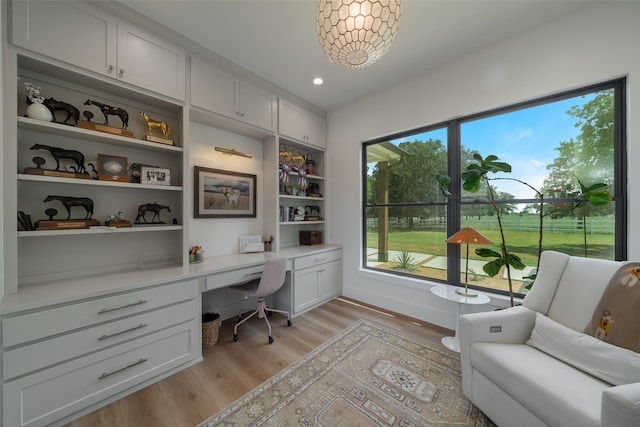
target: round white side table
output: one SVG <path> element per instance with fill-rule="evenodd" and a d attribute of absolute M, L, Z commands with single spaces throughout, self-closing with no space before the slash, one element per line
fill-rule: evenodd
<path fill-rule="evenodd" d="M 486 294 L 478 293 L 478 295 L 473 297 L 466 297 L 455 292 L 456 287 L 451 286 L 439 285 L 431 288 L 431 292 L 435 295 L 446 300 L 457 303 L 457 309 L 455 335 L 442 338 L 442 344 L 453 351 L 460 352 L 460 343 L 458 335 L 459 318 L 460 318 L 462 305 L 466 304 L 471 305 L 479 305 L 488 303 L 490 299 Z"/>

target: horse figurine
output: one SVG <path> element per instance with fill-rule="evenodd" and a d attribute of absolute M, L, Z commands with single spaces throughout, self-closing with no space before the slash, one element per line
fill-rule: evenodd
<path fill-rule="evenodd" d="M 39 149 L 43 149 L 49 151 L 51 155 L 52 155 L 56 162 L 56 171 L 58 171 L 60 166 L 60 158 L 69 158 L 75 161 L 77 168 L 76 167 L 77 173 L 86 173 L 84 162 L 85 159 L 83 154 L 76 150 L 71 150 L 54 147 L 49 146 L 40 144 L 34 144 L 31 148 L 31 150 Z"/>
<path fill-rule="evenodd" d="M 93 202 L 90 198 L 82 197 L 78 198 L 74 197 L 62 196 L 50 195 L 43 201 L 46 202 L 56 200 L 60 201 L 66 209 L 68 214 L 67 220 L 70 220 L 70 215 L 71 207 L 76 206 L 82 206 L 86 209 L 86 214 L 85 219 L 91 219 L 93 212 Z"/>
<path fill-rule="evenodd" d="M 108 115 L 117 115 L 121 119 L 122 123 L 122 129 L 127 129 L 129 116 L 126 110 L 118 107 L 114 107 L 95 101 L 89 99 L 82 105 L 94 105 L 100 108 L 104 116 L 105 120 L 104 124 L 108 126 Z"/>
<path fill-rule="evenodd" d="M 171 131 L 169 125 L 165 122 L 161 121 L 157 121 L 149 117 L 144 111 L 140 111 L 140 115 L 144 118 L 148 129 L 149 136 L 152 136 L 152 129 L 156 128 L 160 129 L 163 135 L 163 139 L 168 139 Z"/>
<path fill-rule="evenodd" d="M 140 219 L 147 223 L 146 217 L 145 216 L 147 212 L 153 212 L 154 214 L 152 218 L 151 222 L 154 223 L 155 219 L 158 218 L 158 223 L 162 223 L 159 216 L 160 212 L 164 209 L 171 213 L 169 206 L 156 204 L 158 203 L 156 202 L 153 203 L 145 204 L 138 206 L 138 213 L 135 219 L 136 224 L 140 223 Z"/>
<path fill-rule="evenodd" d="M 72 117 L 75 121 L 76 126 L 79 119 L 79 110 L 72 105 L 61 101 L 58 101 L 53 98 L 48 98 L 43 101 L 43 105 L 45 105 L 51 112 L 54 117 L 55 122 L 55 111 L 64 111 L 68 114 L 62 124 L 66 124 Z"/>

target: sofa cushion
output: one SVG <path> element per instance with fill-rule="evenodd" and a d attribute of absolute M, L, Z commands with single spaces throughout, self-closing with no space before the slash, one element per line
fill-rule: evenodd
<path fill-rule="evenodd" d="M 620 266 L 619 262 L 607 260 L 572 256 L 568 261 L 560 278 L 553 300 L 547 313 L 548 317 L 564 325 L 577 331 L 583 331 L 604 291 L 607 283 Z M 532 290 L 538 284 L 534 283 Z"/>
<path fill-rule="evenodd" d="M 640 262 L 626 263 L 613 275 L 593 313 L 591 320 L 587 325 L 584 332 L 605 342 L 640 353 Z"/>
<path fill-rule="evenodd" d="M 524 344 L 502 344 L 477 342 L 471 345 L 470 358 L 472 367 L 491 380 L 506 393 L 550 426 L 578 426 L 583 427 L 600 425 L 601 396 L 603 391 L 612 386 L 532 347 Z M 495 405 L 501 405 L 502 401 L 496 400 Z"/>
<path fill-rule="evenodd" d="M 527 344 L 598 378 L 611 384 L 617 385 L 640 382 L 640 354 L 601 341 L 591 336 L 573 330 L 553 321 L 540 313 L 536 313 L 535 324 Z"/>

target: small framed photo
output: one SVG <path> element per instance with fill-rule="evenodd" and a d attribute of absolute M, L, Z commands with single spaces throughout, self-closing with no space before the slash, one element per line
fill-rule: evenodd
<path fill-rule="evenodd" d="M 140 170 L 140 180 L 141 184 L 160 185 L 164 185 L 169 186 L 171 182 L 170 177 L 170 169 L 162 168 L 150 167 L 146 167 L 142 166 Z"/>
<path fill-rule="evenodd" d="M 211 218 L 256 217 L 256 175 L 194 166 L 194 218 Z"/>
<path fill-rule="evenodd" d="M 123 157 L 104 154 L 98 154 L 98 179 L 101 180 L 106 181 L 129 182 L 128 167 L 127 158 Z"/>

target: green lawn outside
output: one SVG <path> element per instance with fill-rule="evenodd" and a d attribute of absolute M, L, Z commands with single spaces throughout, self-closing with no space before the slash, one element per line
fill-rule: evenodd
<path fill-rule="evenodd" d="M 404 250 L 412 252 L 446 256 L 446 233 L 437 231 L 391 231 L 389 235 L 389 249 L 399 251 Z M 537 262 L 537 243 L 539 235 L 537 231 L 528 231 L 506 230 L 505 235 L 507 246 L 511 252 L 520 256 L 526 265 L 535 266 Z M 558 232 L 554 233 L 546 233 L 543 240 L 543 250 L 555 250 L 571 255 L 584 256 L 583 234 L 579 232 L 571 233 Z M 587 234 L 587 241 L 588 257 L 608 259 L 614 259 L 614 234 Z M 498 230 L 489 230 L 478 228 L 479 232 L 494 242 L 494 245 L 484 246 L 499 251 L 500 234 Z M 367 232 L 368 247 L 373 248 L 377 247 L 378 234 L 374 232 Z M 470 259 L 482 259 L 474 254 L 475 247 L 470 245 Z"/>

